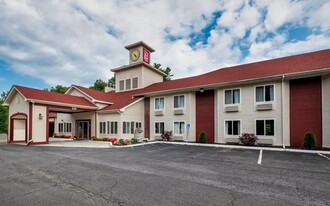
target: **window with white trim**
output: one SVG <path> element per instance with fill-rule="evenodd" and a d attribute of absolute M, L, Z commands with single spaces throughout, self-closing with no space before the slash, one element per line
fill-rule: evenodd
<path fill-rule="evenodd" d="M 225 104 L 240 104 L 240 89 L 232 89 L 230 90 L 225 90 Z"/>
<path fill-rule="evenodd" d="M 107 133 L 110 134 L 118 134 L 118 122 L 116 121 L 108 121 L 107 124 L 108 124 Z"/>
<path fill-rule="evenodd" d="M 141 128 L 142 130 L 142 122 L 136 122 L 136 128 Z"/>
<path fill-rule="evenodd" d="M 273 119 L 271 120 L 256 120 L 256 135 L 263 136 L 274 136 L 275 132 L 274 121 Z"/>
<path fill-rule="evenodd" d="M 126 90 L 132 89 L 131 88 L 131 79 L 127 79 L 125 80 L 126 82 Z"/>
<path fill-rule="evenodd" d="M 121 91 L 125 89 L 124 87 L 125 85 L 125 81 L 124 80 L 120 80 L 119 83 L 119 90 Z"/>
<path fill-rule="evenodd" d="M 185 132 L 185 122 L 174 122 L 174 134 L 184 134 Z"/>
<path fill-rule="evenodd" d="M 133 134 L 135 133 L 135 129 L 134 125 L 135 127 L 135 122 L 133 121 L 132 120 L 131 125 L 130 133 Z"/>
<path fill-rule="evenodd" d="M 266 85 L 264 86 L 260 86 L 256 87 L 256 102 L 263 102 L 274 101 L 274 85 Z"/>
<path fill-rule="evenodd" d="M 130 122 L 125 122 L 124 120 L 123 125 L 123 134 L 130 134 Z"/>
<path fill-rule="evenodd" d="M 174 96 L 174 108 L 183 108 L 185 105 L 185 96 L 183 95 L 177 95 L 179 96 Z"/>
<path fill-rule="evenodd" d="M 241 127 L 241 121 L 239 120 L 226 120 L 225 123 L 225 135 L 240 135 L 241 131 L 240 133 Z"/>
<path fill-rule="evenodd" d="M 133 89 L 138 88 L 138 77 L 134 77 L 133 79 L 132 77 L 132 87 Z"/>
<path fill-rule="evenodd" d="M 163 134 L 164 132 L 164 122 L 155 122 L 155 134 Z"/>
<path fill-rule="evenodd" d="M 102 134 L 106 134 L 106 122 L 99 122 L 99 133 Z"/>
<path fill-rule="evenodd" d="M 71 123 L 64 123 L 64 132 L 67 133 L 71 133 L 72 125 Z"/>
<path fill-rule="evenodd" d="M 158 110 L 164 109 L 164 105 L 165 101 L 164 97 L 159 97 L 155 98 L 155 109 Z"/>
<path fill-rule="evenodd" d="M 58 129 L 59 133 L 65 132 L 64 131 L 64 124 L 62 123 L 58 123 Z"/>

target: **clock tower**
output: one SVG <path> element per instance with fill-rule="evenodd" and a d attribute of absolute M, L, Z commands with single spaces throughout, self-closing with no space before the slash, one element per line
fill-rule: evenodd
<path fill-rule="evenodd" d="M 150 54 L 155 51 L 155 50 L 144 42 L 142 41 L 139 42 L 125 46 L 126 49 L 129 50 L 129 64 L 140 62 L 142 61 L 146 63 L 150 64 Z"/>
<path fill-rule="evenodd" d="M 150 64 L 150 54 L 155 51 L 155 50 L 144 42 L 140 41 L 126 46 L 125 47 L 129 52 L 129 64 L 124 66 L 112 69 L 110 70 L 115 73 L 116 77 L 116 92 L 121 92 L 130 90 L 139 89 L 143 88 L 155 83 L 162 82 L 163 80 L 163 76 L 166 76 L 166 74 L 158 69 L 157 69 Z"/>

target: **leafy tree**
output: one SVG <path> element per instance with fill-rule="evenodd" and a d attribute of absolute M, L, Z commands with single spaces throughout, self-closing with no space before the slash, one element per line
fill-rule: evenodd
<path fill-rule="evenodd" d="M 114 88 L 115 88 L 116 82 L 116 76 L 115 75 L 108 80 L 108 85 L 107 86 Z"/>
<path fill-rule="evenodd" d="M 104 93 L 105 89 L 105 88 L 108 84 L 102 80 L 100 79 L 99 79 L 95 81 L 94 86 L 91 86 L 90 89 L 93 89 L 99 91 L 103 91 Z"/>
<path fill-rule="evenodd" d="M 171 80 L 171 79 L 173 76 L 173 74 L 171 74 L 171 68 L 167 67 L 165 69 L 161 67 L 161 64 L 159 63 L 154 63 L 154 67 L 157 69 L 158 69 L 166 74 L 167 75 L 163 77 L 163 81 L 167 81 Z"/>
<path fill-rule="evenodd" d="M 60 85 L 56 85 L 55 87 L 51 87 L 50 90 L 51 92 L 64 93 L 70 88 L 68 87 L 67 87 Z M 49 90 L 47 89 L 43 89 L 47 91 Z"/>
<path fill-rule="evenodd" d="M 7 96 L 8 96 L 9 92 L 10 91 L 1 93 L 0 100 L 0 133 L 7 133 L 8 131 L 8 107 L 2 105 Z"/>

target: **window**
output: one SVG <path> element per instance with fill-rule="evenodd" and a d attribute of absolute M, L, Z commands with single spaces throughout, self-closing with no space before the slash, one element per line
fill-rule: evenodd
<path fill-rule="evenodd" d="M 256 120 L 256 135 L 267 136 L 274 136 L 274 120 Z"/>
<path fill-rule="evenodd" d="M 130 122 L 123 122 L 123 134 L 130 134 Z"/>
<path fill-rule="evenodd" d="M 155 122 L 155 134 L 163 134 L 164 132 L 164 122 Z"/>
<path fill-rule="evenodd" d="M 184 95 L 180 95 L 178 96 L 174 96 L 174 108 L 183 108 L 185 105 Z"/>
<path fill-rule="evenodd" d="M 126 79 L 126 90 L 132 89 L 131 88 L 131 79 Z"/>
<path fill-rule="evenodd" d="M 240 135 L 240 133 L 241 121 L 237 120 L 227 120 L 229 121 L 225 121 L 225 135 Z"/>
<path fill-rule="evenodd" d="M 141 128 L 142 130 L 142 123 L 140 122 L 136 122 L 136 128 Z"/>
<path fill-rule="evenodd" d="M 260 86 L 256 87 L 256 102 L 260 102 L 273 101 L 274 99 L 274 85 L 269 85 L 265 86 Z"/>
<path fill-rule="evenodd" d="M 131 134 L 134 134 L 135 132 L 135 127 L 134 129 L 135 123 L 136 122 L 131 122 L 131 130 L 130 128 Z"/>
<path fill-rule="evenodd" d="M 240 102 L 240 89 L 235 89 L 231 90 L 225 90 L 225 104 L 239 104 Z"/>
<path fill-rule="evenodd" d="M 105 134 L 106 132 L 106 122 L 100 122 L 99 125 L 100 126 L 99 129 L 99 133 L 101 134 Z"/>
<path fill-rule="evenodd" d="M 161 98 L 155 98 L 155 109 L 164 109 L 164 97 L 159 97 Z"/>
<path fill-rule="evenodd" d="M 135 89 L 133 88 L 138 88 L 138 77 L 134 77 L 132 80 L 132 88 Z"/>
<path fill-rule="evenodd" d="M 174 134 L 184 134 L 185 130 L 184 132 L 185 128 L 185 123 L 183 122 L 174 122 Z"/>
<path fill-rule="evenodd" d="M 118 134 L 118 124 L 117 122 L 109 121 L 107 123 L 108 126 L 107 131 L 108 134 Z"/>
<path fill-rule="evenodd" d="M 64 123 L 64 132 L 69 133 L 71 133 L 71 123 Z"/>
<path fill-rule="evenodd" d="M 59 123 L 58 126 L 58 131 L 60 132 L 64 132 L 63 125 L 63 123 Z"/>
<path fill-rule="evenodd" d="M 124 84 L 125 84 L 124 80 L 120 80 L 119 83 L 119 89 L 120 91 L 124 90 Z"/>

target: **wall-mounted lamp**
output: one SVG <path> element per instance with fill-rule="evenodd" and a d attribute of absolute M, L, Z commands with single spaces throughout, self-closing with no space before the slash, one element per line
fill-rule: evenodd
<path fill-rule="evenodd" d="M 204 92 L 204 88 L 200 88 L 200 93 L 203 93 Z"/>
<path fill-rule="evenodd" d="M 42 120 L 43 118 L 43 116 L 40 112 L 39 114 L 39 120 Z"/>

